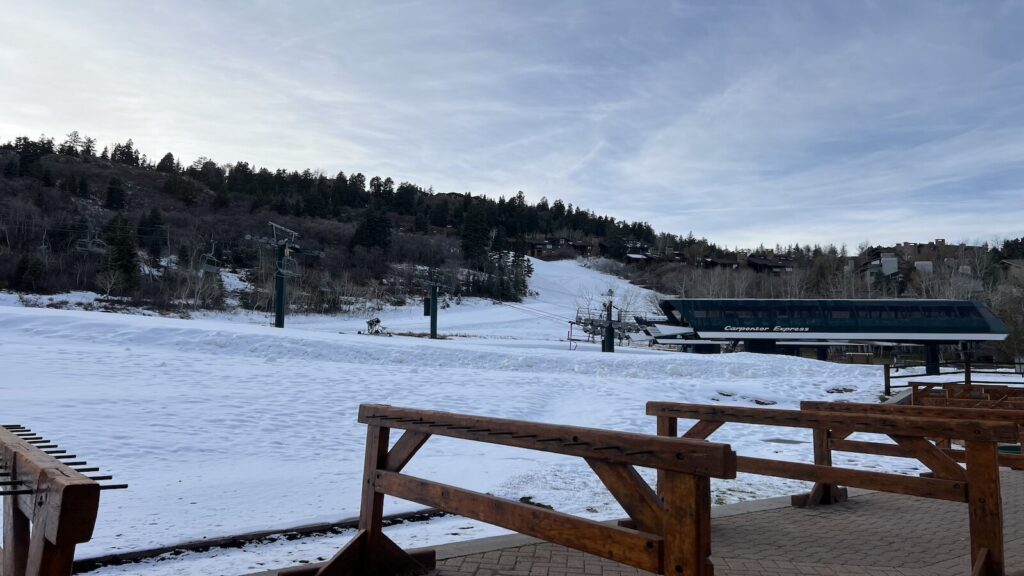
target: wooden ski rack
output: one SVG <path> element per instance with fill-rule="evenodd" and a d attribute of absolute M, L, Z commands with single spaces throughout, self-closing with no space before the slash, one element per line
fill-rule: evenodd
<path fill-rule="evenodd" d="M 787 410 L 658 402 L 648 402 L 646 414 L 657 417 L 658 435 L 673 437 L 678 435 L 678 418 L 698 420 L 682 437 L 705 439 L 724 424 L 733 423 L 812 429 L 814 440 L 814 464 L 738 456 L 736 469 L 741 472 L 815 482 L 810 494 L 794 496 L 793 503 L 799 506 L 829 504 L 846 499 L 845 486 L 968 503 L 973 574 L 977 576 L 1003 576 L 1005 572 L 1002 509 L 1000 488 L 998 442 L 1016 442 L 1022 437 L 1018 419 L 1000 420 L 979 415 L 921 410 L 846 408 L 841 403 L 830 409 L 808 403 L 803 410 Z M 916 477 L 832 466 L 832 450 L 851 451 L 917 459 L 931 470 L 930 477 Z M 883 434 L 893 438 L 895 445 L 845 440 L 857 432 Z M 964 440 L 964 451 L 954 451 L 931 442 L 931 438 Z M 957 460 L 965 461 L 966 469 L 960 466 Z"/>
<path fill-rule="evenodd" d="M 85 461 L 71 461 L 77 458 L 20 425 L 5 425 L 0 428 L 0 495 L 3 501 L 3 546 L 0 550 L 0 576 L 70 576 L 76 546 L 91 539 L 97 516 L 100 490 L 126 488 L 126 484 L 100 486 L 99 480 L 110 480 L 111 476 L 86 476 L 83 472 L 94 472 L 97 468 L 85 468 Z"/>
<path fill-rule="evenodd" d="M 380 531 L 385 493 L 583 551 L 658 574 L 711 575 L 710 550 L 710 477 L 735 478 L 737 457 L 728 445 L 649 435 L 376 405 L 361 405 L 358 421 L 368 426 L 359 533 L 323 567 L 299 567 L 281 571 L 280 576 L 372 574 L 376 575 L 423 574 L 435 567 L 434 551 L 411 555 L 402 550 Z M 631 518 L 637 529 L 597 522 L 530 505 L 406 475 L 400 472 L 432 434 L 584 458 Z M 657 468 L 663 476 L 661 499 L 637 472 L 633 466 Z M 406 431 L 389 450 L 389 433 L 392 428 Z"/>

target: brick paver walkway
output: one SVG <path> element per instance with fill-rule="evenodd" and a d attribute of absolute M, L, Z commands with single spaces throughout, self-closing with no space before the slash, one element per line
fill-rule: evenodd
<path fill-rule="evenodd" d="M 716 576 L 743 576 L 813 574 L 841 576 L 960 576 L 971 573 L 967 510 L 966 504 L 874 492 L 852 498 L 846 503 L 811 509 L 785 507 L 712 519 L 713 560 Z M 611 576 L 647 574 L 629 567 L 556 545 L 543 543 L 501 549 L 440 560 L 436 576 Z M 1024 472 L 1005 471 L 1002 475 L 1006 550 L 1009 573 L 1024 569 Z"/>

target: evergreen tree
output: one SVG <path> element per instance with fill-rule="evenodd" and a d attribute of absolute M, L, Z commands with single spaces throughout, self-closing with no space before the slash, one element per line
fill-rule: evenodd
<path fill-rule="evenodd" d="M 490 229 L 487 223 L 486 208 L 482 202 L 474 202 L 466 213 L 462 231 L 461 244 L 465 260 L 472 265 L 481 266 L 487 261 L 487 256 L 490 246 Z"/>
<path fill-rule="evenodd" d="M 82 141 L 81 152 L 81 156 L 86 159 L 95 156 L 96 148 L 96 142 L 94 138 L 89 137 L 85 137 Z"/>
<path fill-rule="evenodd" d="M 172 153 L 168 152 L 161 158 L 156 167 L 156 171 L 164 173 L 171 173 L 175 172 L 176 164 Z"/>
<path fill-rule="evenodd" d="M 104 202 L 104 207 L 113 210 L 120 210 L 126 208 L 127 198 L 121 180 L 115 177 L 109 181 Z"/>
<path fill-rule="evenodd" d="M 165 244 L 166 230 L 164 221 L 161 212 L 156 208 L 152 208 L 149 212 L 141 218 L 138 228 L 138 235 L 139 245 L 143 248 L 154 263 L 158 263 L 160 259 Z"/>
<path fill-rule="evenodd" d="M 34 292 L 38 291 L 46 277 L 46 266 L 44 262 L 36 257 L 28 255 L 23 255 L 18 261 L 15 271 L 15 277 L 18 289 L 26 291 Z"/>
<path fill-rule="evenodd" d="M 376 247 L 380 248 L 386 253 L 390 248 L 392 241 L 392 229 L 390 219 L 383 213 L 371 210 L 367 212 L 357 227 L 349 244 L 350 251 L 358 245 L 369 249 Z"/>
<path fill-rule="evenodd" d="M 117 213 L 103 229 L 102 237 L 108 246 L 108 251 L 105 266 L 107 270 L 117 272 L 121 279 L 121 287 L 125 293 L 132 293 L 138 288 L 140 279 L 139 261 L 136 249 L 137 244 L 135 232 L 131 224 L 123 214 Z"/>

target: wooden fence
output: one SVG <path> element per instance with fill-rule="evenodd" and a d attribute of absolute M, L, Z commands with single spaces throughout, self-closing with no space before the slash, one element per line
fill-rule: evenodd
<path fill-rule="evenodd" d="M 70 576 L 76 545 L 90 540 L 95 524 L 99 506 L 100 490 L 108 488 L 125 488 L 125 485 L 100 486 L 99 480 L 108 480 L 109 476 L 89 477 L 83 474 L 98 469 L 81 467 L 86 462 L 72 462 L 76 457 L 23 427 L 15 425 L 0 426 L 0 493 L 3 497 L 3 547 L 0 551 L 0 576 Z"/>
<path fill-rule="evenodd" d="M 281 571 L 281 576 L 363 574 L 422 574 L 435 567 L 433 551 L 410 556 L 381 532 L 384 494 L 391 495 L 583 551 L 658 574 L 711 575 L 710 548 L 710 478 L 735 478 L 738 458 L 728 445 L 631 433 L 375 405 L 361 405 L 358 422 L 368 425 L 359 533 L 323 567 L 299 567 Z M 404 468 L 431 435 L 436 435 L 579 457 L 583 458 L 635 523 L 636 529 L 611 525 L 403 474 Z M 639 475 L 634 466 L 659 469 L 661 499 Z M 390 429 L 404 429 L 402 436 L 388 450 Z"/>
<path fill-rule="evenodd" d="M 974 378 L 979 374 L 984 378 L 986 373 L 1000 376 L 1013 375 L 1024 377 L 1024 362 L 1018 362 L 1013 364 L 997 363 L 981 363 L 969 361 L 961 362 L 943 362 L 938 366 L 950 368 L 945 372 L 941 372 L 940 376 L 949 376 L 962 375 L 962 378 L 953 383 L 970 386 L 974 384 L 995 384 L 1006 383 L 1002 380 L 986 380 Z M 886 363 L 884 367 L 884 392 L 887 396 L 892 394 L 892 388 L 908 387 L 908 384 L 893 384 L 894 380 L 907 380 L 927 375 L 921 372 L 908 371 L 900 374 L 900 370 L 905 370 L 924 367 L 924 365 L 914 365 Z M 1024 384 L 1024 379 L 1017 385 Z"/>
<path fill-rule="evenodd" d="M 646 414 L 656 416 L 659 436 L 677 437 L 679 417 L 698 421 L 683 434 L 684 438 L 705 439 L 726 423 L 738 423 L 811 429 L 814 439 L 814 463 L 810 464 L 741 456 L 737 457 L 737 471 L 813 482 L 814 486 L 809 494 L 794 497 L 794 504 L 809 506 L 832 503 L 845 499 L 845 486 L 968 503 L 972 563 L 975 575 L 1000 576 L 1005 575 L 1002 512 L 999 476 L 998 442 L 1015 442 L 1020 439 L 1020 427 L 1013 422 L 927 413 L 820 410 L 783 410 L 659 402 L 648 402 Z M 832 463 L 832 450 L 856 451 L 914 458 L 931 470 L 931 477 L 918 477 L 838 467 Z M 858 432 L 888 435 L 896 444 L 866 443 L 847 440 L 850 435 Z M 966 444 L 962 454 L 951 454 L 949 450 L 933 444 L 929 438 L 960 439 Z M 966 464 L 966 470 L 953 457 L 958 455 Z"/>
<path fill-rule="evenodd" d="M 911 393 L 904 401 L 913 405 L 963 407 L 971 407 L 968 402 L 979 402 L 978 407 L 985 408 L 1001 406 L 1007 409 L 1024 410 L 1024 387 L 993 384 L 966 384 L 958 382 L 920 382 L 912 381 L 908 383 Z"/>

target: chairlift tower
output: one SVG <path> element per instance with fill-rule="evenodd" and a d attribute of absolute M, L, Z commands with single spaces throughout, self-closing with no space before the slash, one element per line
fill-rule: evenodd
<path fill-rule="evenodd" d="M 613 289 L 609 289 L 607 295 L 609 299 L 606 305 L 606 325 L 604 328 L 604 337 L 602 341 L 602 352 L 614 353 L 614 347 L 615 329 L 613 323 L 613 316 L 614 294 Z"/>
<path fill-rule="evenodd" d="M 275 273 L 275 295 L 274 299 L 275 317 L 274 327 L 283 328 L 287 309 L 287 277 L 298 277 L 297 262 L 291 255 L 299 254 L 323 257 L 323 251 L 302 249 L 298 243 L 299 233 L 272 222 L 268 222 L 272 228 L 273 238 L 265 237 L 255 238 L 250 235 L 245 236 L 247 240 L 253 240 L 264 245 L 275 249 L 276 262 Z"/>
<path fill-rule="evenodd" d="M 429 296 L 424 298 L 424 316 L 430 316 L 430 339 L 438 339 L 438 334 L 437 329 L 438 325 L 439 293 L 439 288 L 443 286 L 438 278 L 436 269 L 431 268 L 427 285 L 429 289 Z M 451 286 L 444 286 L 450 293 L 454 292 Z"/>

